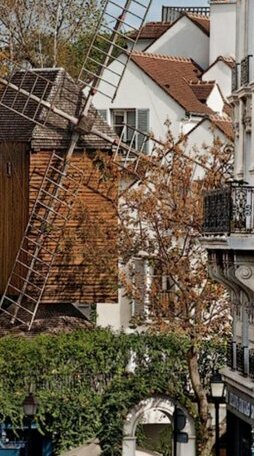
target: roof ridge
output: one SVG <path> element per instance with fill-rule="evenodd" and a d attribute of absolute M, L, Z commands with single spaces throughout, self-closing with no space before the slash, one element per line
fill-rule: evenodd
<path fill-rule="evenodd" d="M 163 54 L 158 54 L 150 53 L 146 52 L 134 51 L 131 57 L 136 57 L 134 56 L 140 57 L 144 57 L 158 59 L 162 59 L 172 61 L 185 62 L 189 63 L 193 63 L 193 60 L 190 58 L 178 56 L 170 56 Z"/>
<path fill-rule="evenodd" d="M 144 26 L 153 25 L 166 25 L 164 26 L 169 25 L 173 23 L 169 21 L 148 21 L 150 22 L 146 22 L 143 26 L 142 28 L 146 27 Z"/>
<path fill-rule="evenodd" d="M 190 80 L 189 83 L 191 85 L 215 85 L 216 83 L 216 81 L 215 80 L 205 81 L 198 79 L 192 79 L 194 80 Z"/>
<path fill-rule="evenodd" d="M 233 123 L 233 121 L 230 117 L 225 114 L 222 115 L 218 114 L 210 114 L 209 117 L 211 120 L 216 121 L 221 121 L 226 122 Z"/>
<path fill-rule="evenodd" d="M 210 17 L 206 16 L 201 13 L 189 12 L 184 13 L 188 16 L 196 18 L 203 19 L 209 21 L 210 21 Z"/>

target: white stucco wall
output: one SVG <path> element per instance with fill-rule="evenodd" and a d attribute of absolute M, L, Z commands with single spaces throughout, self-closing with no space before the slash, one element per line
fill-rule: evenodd
<path fill-rule="evenodd" d="M 180 123 L 185 114 L 185 110 L 168 95 L 149 77 L 142 71 L 131 60 L 128 65 L 117 95 L 113 103 L 108 99 L 99 93 L 94 96 L 94 104 L 97 109 L 106 109 L 108 112 L 108 122 L 111 122 L 110 110 L 115 109 L 148 109 L 150 113 L 150 131 L 154 132 L 156 139 L 164 140 L 167 130 L 164 124 L 168 118 L 172 124 L 172 132 L 177 139 L 180 133 Z M 110 67 L 114 69 L 117 63 L 113 62 Z M 98 87 L 103 91 L 103 86 Z"/>
<path fill-rule="evenodd" d="M 213 89 L 207 99 L 207 103 L 206 101 L 207 106 L 211 108 L 214 112 L 220 114 L 220 116 L 223 112 L 224 105 L 224 101 L 221 93 L 217 85 L 215 85 Z"/>
<path fill-rule="evenodd" d="M 135 51 L 137 51 L 141 52 L 145 50 L 146 48 L 152 44 L 154 40 L 152 39 L 139 39 L 136 44 L 135 47 Z"/>
<path fill-rule="evenodd" d="M 189 19 L 185 16 L 178 21 L 165 33 L 148 48 L 146 52 L 158 54 L 191 58 L 204 69 L 208 67 L 209 63 L 209 37 L 197 26 Z"/>
<path fill-rule="evenodd" d="M 209 120 L 205 120 L 196 128 L 189 132 L 187 141 L 186 146 L 186 153 L 193 158 L 197 158 L 197 155 L 201 153 L 203 154 L 207 154 L 207 146 L 212 145 L 215 138 L 219 138 L 222 143 L 226 145 L 230 142 L 228 138 L 217 128 L 213 126 L 213 125 Z M 193 179 L 202 178 L 204 175 L 204 168 L 200 167 L 199 165 L 195 165 Z"/>
<path fill-rule="evenodd" d="M 203 74 L 202 79 L 202 80 L 207 81 L 216 81 L 219 86 L 223 96 L 226 98 L 231 95 L 232 79 L 232 69 L 225 62 L 221 61 L 217 61 L 214 65 Z"/>
<path fill-rule="evenodd" d="M 229 57 L 235 57 L 236 35 L 236 5 L 235 1 L 230 1 L 226 3 L 218 2 L 212 2 L 210 6 L 211 7 L 210 18 L 210 51 L 209 66 L 220 56 Z"/>

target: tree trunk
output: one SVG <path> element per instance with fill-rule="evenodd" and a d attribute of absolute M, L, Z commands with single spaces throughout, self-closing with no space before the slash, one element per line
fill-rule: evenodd
<path fill-rule="evenodd" d="M 210 426 L 210 421 L 209 406 L 207 397 L 207 393 L 203 387 L 201 381 L 199 372 L 198 359 L 196 350 L 194 345 L 188 350 L 188 364 L 190 377 L 192 385 L 196 398 L 198 406 L 198 411 L 200 422 L 200 456 L 210 456 L 214 442 L 214 436 Z"/>

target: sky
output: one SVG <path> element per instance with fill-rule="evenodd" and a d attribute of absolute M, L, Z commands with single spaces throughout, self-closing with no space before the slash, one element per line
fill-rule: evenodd
<path fill-rule="evenodd" d="M 149 13 L 148 20 L 153 21 L 160 20 L 161 18 L 161 14 L 162 6 L 209 6 L 209 4 L 208 0 L 153 0 L 153 2 Z"/>

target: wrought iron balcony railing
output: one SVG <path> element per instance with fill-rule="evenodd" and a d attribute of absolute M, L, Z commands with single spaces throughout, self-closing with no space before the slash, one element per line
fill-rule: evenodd
<path fill-rule="evenodd" d="M 240 345 L 233 342 L 229 342 L 227 349 L 227 366 L 234 370 L 241 373 L 243 375 L 248 376 L 254 379 L 254 350 L 252 349 L 245 348 Z"/>
<path fill-rule="evenodd" d="M 239 64 L 237 63 L 235 63 L 232 70 L 232 92 L 236 91 L 239 87 L 238 79 L 239 75 Z"/>
<path fill-rule="evenodd" d="M 245 86 L 249 84 L 250 80 L 250 75 L 251 71 L 250 70 L 251 60 L 253 57 L 253 55 L 247 55 L 241 62 L 241 86 Z"/>
<path fill-rule="evenodd" d="M 210 234 L 215 234 L 248 233 L 254 233 L 254 187 L 236 185 L 234 186 L 228 186 L 208 192 L 205 196 L 204 201 L 204 214 L 203 233 L 207 235 Z"/>

